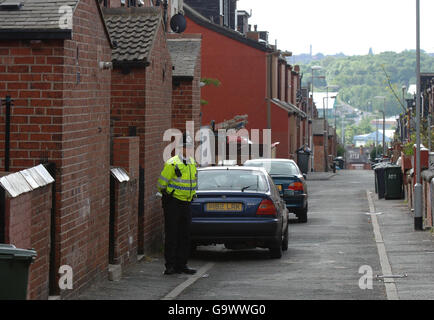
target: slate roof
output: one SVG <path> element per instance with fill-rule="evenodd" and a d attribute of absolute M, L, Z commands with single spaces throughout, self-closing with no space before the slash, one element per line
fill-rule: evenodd
<path fill-rule="evenodd" d="M 69 28 L 61 27 L 59 22 L 61 17 L 65 14 L 65 11 L 58 12 L 62 6 L 70 6 L 73 13 L 79 1 L 80 0 L 17 0 L 13 1 L 9 0 L 0 0 L 0 4 L 7 2 L 15 2 L 23 4 L 21 8 L 17 10 L 4 10 L 0 9 L 0 37 L 9 39 L 18 38 L 15 33 L 21 33 L 26 32 L 29 34 L 39 34 L 41 39 L 46 38 L 61 38 L 66 36 L 64 35 L 72 30 Z M 44 32 L 50 32 L 52 35 L 40 35 Z M 33 38 L 32 36 L 28 36 L 29 38 Z"/>
<path fill-rule="evenodd" d="M 201 46 L 201 39 L 169 39 L 167 42 L 174 68 L 172 75 L 175 77 L 194 77 L 195 68 L 198 58 L 200 54 Z"/>
<path fill-rule="evenodd" d="M 63 6 L 70 6 L 73 12 L 79 0 L 17 0 L 16 2 L 20 2 L 24 5 L 18 10 L 0 10 L 0 29 L 16 29 L 20 28 L 31 29 L 60 29 L 59 24 L 59 20 L 64 13 L 59 13 L 59 9 Z M 0 0 L 0 4 L 7 2 L 13 2 L 9 0 Z"/>
<path fill-rule="evenodd" d="M 249 46 L 265 52 L 272 52 L 273 50 L 265 45 L 257 41 L 250 39 L 238 32 L 229 28 L 225 27 L 219 25 L 214 23 L 210 20 L 205 17 L 184 2 L 184 9 L 185 15 L 196 23 L 206 28 L 226 36 L 232 39 L 240 42 L 245 44 Z"/>
<path fill-rule="evenodd" d="M 72 20 L 69 25 L 65 17 L 69 12 L 69 7 L 73 16 L 80 0 L 0 0 L 0 34 L 0 39 L 17 39 L 34 40 L 55 39 L 72 39 Z M 1 7 L 7 3 L 21 3 L 20 9 L 6 10 Z M 103 23 L 101 8 L 98 2 L 100 0 L 95 0 L 95 4 L 98 9 L 99 15 Z M 106 27 L 104 23 L 104 31 L 111 46 L 111 41 Z"/>
<path fill-rule="evenodd" d="M 140 62 L 147 61 L 159 26 L 161 22 L 161 13 L 159 8 L 147 7 L 142 8 L 121 8 L 103 9 L 104 18 L 112 40 L 116 47 L 112 50 L 112 62 Z"/>

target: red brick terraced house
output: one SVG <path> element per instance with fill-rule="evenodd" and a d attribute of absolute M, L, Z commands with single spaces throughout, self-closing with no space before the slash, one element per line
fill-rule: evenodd
<path fill-rule="evenodd" d="M 136 261 L 138 255 L 161 250 L 163 237 L 163 219 L 160 200 L 155 197 L 157 179 L 163 166 L 164 132 L 174 124 L 172 109 L 200 125 L 200 35 L 192 35 L 190 40 L 179 39 L 191 56 L 180 48 L 172 50 L 179 63 L 172 63 L 167 41 L 169 17 L 177 12 L 182 3 L 170 0 L 167 7 L 146 2 L 145 8 L 131 8 L 139 3 L 129 0 L 124 8 L 119 1 L 74 0 L 38 1 L 25 0 L 20 3 L 0 3 L 0 99 L 11 109 L 10 114 L 1 113 L 0 120 L 11 124 L 0 128 L 0 241 L 35 248 L 38 255 L 30 270 L 28 299 L 73 298 L 95 281 L 114 275 L 112 267 L 123 267 Z M 59 286 L 59 279 L 65 267 L 73 272 L 72 288 Z M 31 179 L 41 173 L 49 175 L 39 185 Z M 18 181 L 20 193 L 10 192 L 10 181 Z M 182 84 L 181 96 L 172 87 L 172 82 Z M 175 66 L 176 77 L 172 79 L 172 70 Z M 177 102 L 172 106 L 172 95 Z M 119 8 L 106 8 L 112 5 Z"/>
<path fill-rule="evenodd" d="M 258 41 L 249 38 L 227 27 L 214 23 L 189 6 L 184 3 L 184 9 L 187 20 L 187 28 L 186 33 L 202 34 L 202 77 L 218 79 L 221 83 L 220 87 L 209 86 L 202 88 L 202 96 L 209 104 L 202 107 L 202 125 L 209 124 L 213 120 L 217 123 L 233 118 L 238 115 L 248 115 L 248 124 L 246 129 L 266 129 L 270 121 L 272 132 L 272 142 L 278 142 L 276 157 L 282 158 L 293 158 L 297 148 L 304 139 L 304 130 L 301 130 L 300 120 L 305 118 L 305 113 L 296 106 L 296 96 L 299 89 L 297 78 L 298 74 L 292 70 L 283 58 L 280 52 Z M 269 101 L 270 117 L 267 116 L 267 100 Z M 253 31 L 248 36 L 253 37 Z"/>
<path fill-rule="evenodd" d="M 111 71 L 103 68 L 104 63 L 111 61 L 111 41 L 97 0 L 24 0 L 12 3 L 0 2 L 0 96 L 3 100 L 7 95 L 14 101 L 11 108 L 9 149 L 5 150 L 5 127 L 0 125 L 0 168 L 15 172 L 44 163 L 49 163 L 49 171 L 55 179 L 53 197 L 44 197 L 52 209 L 51 219 L 37 221 L 38 227 L 35 232 L 46 230 L 49 238 L 39 238 L 30 233 L 32 246 L 39 247 L 39 241 L 46 241 L 47 251 L 40 251 L 37 259 L 48 259 L 49 263 L 37 272 L 50 273 L 47 277 L 30 273 L 31 287 L 29 291 L 31 299 L 47 299 L 49 295 L 59 295 L 63 298 L 73 296 L 92 281 L 107 276 L 108 261 L 110 151 L 110 95 Z M 66 265 L 73 269 L 73 290 L 60 290 L 58 284 L 59 268 Z M 32 283 L 33 277 L 40 277 L 40 282 Z M 0 121 L 5 124 L 5 114 L 1 114 Z M 5 163 L 6 152 L 9 156 L 9 163 Z"/>
<path fill-rule="evenodd" d="M 116 46 L 113 50 L 112 58 L 113 64 L 111 91 L 111 118 L 113 137 L 139 136 L 140 149 L 139 153 L 140 173 L 138 231 L 138 250 L 140 254 L 156 251 L 161 248 L 163 233 L 163 217 L 160 200 L 154 196 L 157 192 L 156 183 L 163 166 L 163 151 L 167 144 L 163 139 L 164 131 L 172 127 L 172 63 L 166 40 L 166 32 L 161 7 L 145 7 L 141 8 L 104 8 L 104 16 L 112 39 Z"/>
<path fill-rule="evenodd" d="M 170 34 L 168 40 L 168 46 L 171 56 L 173 64 L 173 77 L 172 84 L 173 88 L 172 105 L 172 127 L 182 131 L 186 131 L 186 121 L 194 121 L 194 133 L 198 131 L 201 125 L 201 101 L 200 97 L 201 65 L 201 35 L 185 34 L 181 35 L 175 34 Z"/>

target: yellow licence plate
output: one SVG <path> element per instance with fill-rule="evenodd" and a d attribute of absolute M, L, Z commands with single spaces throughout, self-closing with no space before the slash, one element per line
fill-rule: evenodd
<path fill-rule="evenodd" d="M 220 211 L 227 212 L 225 211 L 236 212 L 241 212 L 242 210 L 242 203 L 207 203 L 206 206 L 206 210 L 209 211 Z"/>
<path fill-rule="evenodd" d="M 281 191 L 282 191 L 282 185 L 277 185 L 278 190 Z"/>

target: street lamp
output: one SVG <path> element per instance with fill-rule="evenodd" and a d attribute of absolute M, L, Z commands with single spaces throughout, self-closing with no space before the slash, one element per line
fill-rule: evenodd
<path fill-rule="evenodd" d="M 383 114 L 383 158 L 386 154 L 385 137 L 385 113 L 386 97 L 384 96 L 377 96 L 374 98 L 379 99 L 384 99 L 383 111 L 379 110 L 377 110 Z"/>
<path fill-rule="evenodd" d="M 341 132 L 342 138 L 343 138 L 343 124 L 344 115 L 342 111 L 339 112 L 339 113 L 342 119 L 341 120 L 341 124 L 342 128 Z M 335 119 L 335 123 L 337 123 L 337 108 L 342 108 L 345 106 L 342 104 L 340 104 L 335 106 L 336 108 Z M 342 145 L 344 145 L 344 139 L 343 139 L 342 140 Z M 337 125 L 335 125 L 336 131 L 337 129 Z"/>

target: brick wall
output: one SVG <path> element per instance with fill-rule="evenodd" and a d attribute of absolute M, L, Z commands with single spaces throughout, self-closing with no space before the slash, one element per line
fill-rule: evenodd
<path fill-rule="evenodd" d="M 75 11 L 73 21 L 73 39 L 64 42 L 65 47 L 63 67 L 64 71 L 62 141 L 62 155 L 61 166 L 56 181 L 57 190 L 56 249 L 56 269 L 61 265 L 70 265 L 74 272 L 74 290 L 60 293 L 65 297 L 75 293 L 95 279 L 106 275 L 108 264 L 109 202 L 110 154 L 109 143 L 110 96 L 111 70 L 99 70 L 99 61 L 111 61 L 111 50 L 95 0 L 81 0 Z M 80 72 L 80 82 L 77 84 L 77 72 Z"/>
<path fill-rule="evenodd" d="M 113 263 L 124 266 L 137 261 L 137 243 L 138 235 L 137 231 L 138 205 L 138 179 L 133 179 L 127 182 L 120 182 L 113 178 L 114 180 L 114 234 L 114 250 Z"/>
<path fill-rule="evenodd" d="M 112 70 L 111 91 L 111 119 L 112 133 L 114 137 L 124 137 L 130 135 L 129 128 L 133 127 L 139 138 L 139 168 L 144 168 L 145 164 L 145 153 L 146 149 L 145 142 L 145 127 L 146 111 L 145 107 L 146 103 L 145 97 L 146 69 L 136 67 L 130 69 L 130 73 L 126 74 L 122 73 L 121 68 L 116 68 Z M 144 219 L 139 219 L 137 227 L 139 234 L 143 234 L 144 226 Z M 144 246 L 144 239 L 141 235 L 138 239 L 138 249 L 142 254 Z M 121 154 L 116 155 L 114 150 L 113 158 Z M 119 161 L 119 159 L 112 159 L 115 161 Z M 143 212 L 140 212 L 141 216 L 143 216 Z"/>
<path fill-rule="evenodd" d="M 5 210 L 6 224 L 6 243 L 14 244 L 18 248 L 29 249 L 31 248 L 37 251 L 37 256 L 29 270 L 29 282 L 27 293 L 29 299 L 47 299 L 49 294 L 49 266 L 50 244 L 50 223 L 52 200 L 51 201 L 52 189 L 50 184 L 46 186 L 21 195 L 15 198 L 10 198 L 6 195 L 6 206 Z"/>
<path fill-rule="evenodd" d="M 0 95 L 3 99 L 7 93 L 15 100 L 12 110 L 11 125 L 11 171 L 16 171 L 39 164 L 44 160 L 56 163 L 56 230 L 55 249 L 56 255 L 55 270 L 66 264 L 72 266 L 74 273 L 74 291 L 62 291 L 62 298 L 74 293 L 97 276 L 105 274 L 108 262 L 109 173 L 109 133 L 110 71 L 100 71 L 98 61 L 111 61 L 111 49 L 101 21 L 95 0 L 81 0 L 74 13 L 72 40 L 32 41 L 0 41 Z M 4 168 L 4 126 L 0 127 L 0 148 L 1 168 Z M 80 75 L 80 83 L 76 83 L 78 71 Z M 4 123 L 4 113 L 0 120 Z"/>
<path fill-rule="evenodd" d="M 1 40 L 0 45 L 0 98 L 4 99 L 7 94 L 15 101 L 11 111 L 10 160 L 10 171 L 17 171 L 37 165 L 44 159 L 54 160 L 59 162 L 61 157 L 61 128 L 63 109 L 62 111 L 63 69 L 62 64 L 64 51 L 62 45 L 62 41 L 55 40 L 51 41 L 9 41 Z M 4 127 L 3 124 L 0 128 L 0 168 L 4 171 Z M 5 115 L 4 110 L 0 115 L 0 122 L 5 124 Z"/>
<path fill-rule="evenodd" d="M 186 121 L 194 121 L 195 127 L 194 129 L 195 133 L 199 130 L 201 125 L 200 116 L 200 89 L 198 83 L 200 81 L 182 80 L 179 84 L 173 87 L 172 104 L 172 128 L 180 129 L 183 133 L 186 129 Z"/>
<path fill-rule="evenodd" d="M 130 74 L 123 74 L 120 68 L 115 68 L 112 72 L 111 97 L 111 120 L 113 128 L 113 136 L 129 136 L 129 127 L 135 127 L 137 131 L 137 135 L 140 136 L 140 166 L 144 167 L 145 143 L 145 93 L 146 71 L 144 68 L 132 68 Z"/>
<path fill-rule="evenodd" d="M 113 140 L 113 161 L 111 165 L 121 167 L 126 170 L 130 177 L 135 179 L 139 177 L 139 159 L 140 141 L 140 137 L 114 137 Z"/>
<path fill-rule="evenodd" d="M 130 74 L 123 74 L 121 70 L 116 68 L 112 72 L 112 85 L 111 117 L 113 136 L 129 136 L 129 127 L 136 127 L 136 132 L 140 139 L 139 157 L 140 166 L 144 171 L 145 179 L 144 202 L 144 211 L 138 223 L 138 244 L 139 250 L 148 253 L 162 249 L 163 219 L 161 201 L 155 198 L 157 181 L 163 166 L 163 151 L 166 145 L 163 141 L 163 133 L 172 126 L 172 62 L 166 44 L 166 37 L 162 24 L 158 29 L 150 55 L 150 65 L 146 68 L 131 68 Z"/>
<path fill-rule="evenodd" d="M 317 172 L 324 172 L 325 167 L 324 164 L 324 137 L 322 136 L 315 136 L 313 137 L 314 149 L 314 170 Z"/>
<path fill-rule="evenodd" d="M 163 151 L 167 144 L 163 139 L 164 131 L 171 128 L 172 120 L 171 112 L 172 100 L 172 64 L 166 43 L 166 36 L 162 27 L 160 27 L 155 38 L 153 48 L 150 54 L 150 65 L 146 70 L 145 126 L 145 145 L 146 151 L 144 159 L 145 189 L 144 236 L 144 248 L 145 252 L 149 252 L 161 249 L 162 244 L 163 226 L 163 217 L 161 205 L 161 201 L 155 197 L 157 190 L 156 184 L 164 164 L 163 159 Z"/>
<path fill-rule="evenodd" d="M 186 122 L 192 120 L 193 106 L 192 101 L 193 85 L 191 80 L 182 80 L 175 84 L 173 88 L 172 103 L 172 127 L 180 130 L 184 132 L 186 128 Z"/>
<path fill-rule="evenodd" d="M 114 208 L 112 208 L 114 216 L 114 250 L 113 263 L 124 266 L 137 261 L 138 217 L 138 189 L 139 167 L 139 137 L 121 137 L 113 139 L 113 166 L 121 167 L 127 171 L 130 177 L 130 181 L 120 183 L 120 182 L 113 178 L 112 183 L 114 183 L 114 191 L 112 195 Z"/>
<path fill-rule="evenodd" d="M 196 63 L 195 72 L 193 82 L 192 102 L 193 108 L 192 118 L 195 122 L 195 133 L 199 130 L 202 125 L 201 120 L 201 85 L 200 87 L 202 72 L 201 65 L 202 61 L 201 54 L 199 54 Z"/>
<path fill-rule="evenodd" d="M 172 122 L 171 126 L 183 132 L 186 130 L 186 121 L 194 121 L 195 125 L 194 129 L 195 133 L 201 128 L 201 89 L 200 85 L 201 79 L 201 55 L 199 54 L 196 61 L 195 70 L 193 79 L 175 78 L 173 82 L 172 101 Z M 202 39 L 202 34 L 169 34 L 167 38 L 174 39 Z"/>

